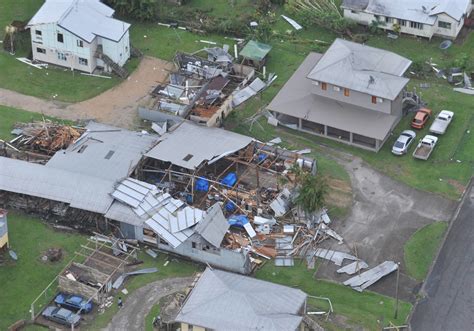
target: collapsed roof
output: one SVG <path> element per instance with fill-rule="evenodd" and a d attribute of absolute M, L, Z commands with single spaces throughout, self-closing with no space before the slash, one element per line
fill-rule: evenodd
<path fill-rule="evenodd" d="M 188 121 L 184 121 L 173 130 L 160 137 L 157 145 L 144 155 L 148 157 L 171 163 L 177 166 L 192 170 L 196 169 L 200 165 L 204 162 L 212 163 L 249 145 L 253 140 L 253 138 L 242 135 L 221 129 L 200 126 Z"/>

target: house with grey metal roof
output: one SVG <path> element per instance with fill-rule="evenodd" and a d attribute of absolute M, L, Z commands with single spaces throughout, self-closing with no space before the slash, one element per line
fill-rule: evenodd
<path fill-rule="evenodd" d="M 114 10 L 98 0 L 47 0 L 29 22 L 27 26 L 30 30 L 31 34 L 33 60 L 52 64 L 76 70 L 92 73 L 98 66 L 110 72 L 117 66 L 122 67 L 130 57 L 130 49 L 129 32 L 130 24 L 113 18 Z"/>
<path fill-rule="evenodd" d="M 341 7 L 343 11 L 344 17 L 364 25 L 369 25 L 374 21 L 378 22 L 379 26 L 384 30 L 393 31 L 399 29 L 399 32 L 432 39 L 433 36 L 439 36 L 444 38 L 455 39 L 463 27 L 465 18 L 469 17 L 471 13 L 473 5 L 471 0 L 399 0 L 395 1 L 391 0 L 343 0 Z"/>
<path fill-rule="evenodd" d="M 175 320 L 181 324 L 181 330 L 236 330 L 280 330 L 284 331 L 299 330 L 303 322 L 303 317 L 305 313 L 307 296 L 303 291 L 249 277 L 218 270 L 207 268 L 200 277 L 184 302 Z"/>
<path fill-rule="evenodd" d="M 267 107 L 278 120 L 280 124 L 306 132 L 326 137 L 369 150 L 378 151 L 402 117 L 403 91 L 409 80 L 403 76 L 411 64 L 410 60 L 391 52 L 340 39 L 336 39 L 324 55 L 311 52 Z"/>

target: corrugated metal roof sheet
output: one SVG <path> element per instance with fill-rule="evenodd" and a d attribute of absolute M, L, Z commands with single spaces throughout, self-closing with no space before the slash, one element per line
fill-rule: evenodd
<path fill-rule="evenodd" d="M 66 150 L 57 152 L 46 164 L 47 167 L 57 168 L 105 179 L 117 180 L 128 176 L 138 163 L 144 154 L 157 142 L 158 136 L 148 134 L 144 134 L 93 122 L 91 122 L 86 126 L 87 130 L 76 143 L 69 146 Z"/>
<path fill-rule="evenodd" d="M 112 203 L 114 199 L 108 194 L 113 190 L 114 182 L 109 180 L 98 178 L 64 170 L 52 168 L 19 160 L 2 157 L 0 157 L 0 190 L 24 194 L 56 201 L 69 203 L 71 207 L 102 214 L 106 212 Z"/>
<path fill-rule="evenodd" d="M 219 203 L 215 203 L 212 207 L 207 210 L 207 214 L 202 221 L 199 222 L 195 229 L 195 231 L 201 235 L 204 239 L 216 247 L 220 247 L 222 241 L 229 227 L 229 224 L 224 216 L 221 208 Z"/>
<path fill-rule="evenodd" d="M 61 27 L 90 43 L 94 40 L 97 35 L 118 42 L 129 28 L 130 24 L 111 18 L 115 11 L 98 0 L 47 0 L 29 22 L 28 25 L 33 26 L 39 24 L 56 23 Z"/>
<path fill-rule="evenodd" d="M 214 330 L 297 330 L 302 320 L 301 310 L 306 300 L 307 295 L 300 290 L 240 275 L 219 270 L 213 270 L 208 268 L 202 275 L 191 292 L 177 316 L 176 321 L 195 325 Z"/>
<path fill-rule="evenodd" d="M 394 100 L 410 80 L 402 76 L 411 64 L 410 60 L 391 52 L 360 44 L 340 39 L 336 39 L 330 47 L 314 67 L 308 75 L 308 78 L 316 81 L 329 83 L 337 86 L 346 88 L 386 99 Z"/>
<path fill-rule="evenodd" d="M 172 131 L 170 131 L 159 138 L 160 142 L 145 155 L 149 157 L 171 163 L 184 168 L 193 170 L 201 164 L 202 162 L 216 160 L 223 156 L 233 153 L 249 145 L 253 140 L 253 138 L 242 135 L 221 129 L 201 126 L 188 121 L 184 121 Z"/>

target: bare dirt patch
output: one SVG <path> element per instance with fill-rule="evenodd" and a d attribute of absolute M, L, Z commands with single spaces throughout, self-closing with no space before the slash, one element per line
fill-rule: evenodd
<path fill-rule="evenodd" d="M 46 115 L 69 120 L 86 120 L 93 119 L 103 123 L 109 124 L 125 128 L 135 128 L 138 122 L 137 109 L 139 105 L 146 105 L 150 103 L 149 91 L 158 84 L 164 83 L 173 65 L 172 63 L 152 57 L 144 57 L 139 66 L 129 77 L 120 84 L 113 88 L 91 99 L 74 104 L 69 104 L 61 102 L 49 101 L 7 90 L 0 89 L 0 104 L 29 111 L 42 113 Z"/>
<path fill-rule="evenodd" d="M 463 193 L 466 187 L 458 181 L 453 179 L 448 179 L 447 182 L 456 189 L 460 196 Z"/>
<path fill-rule="evenodd" d="M 352 189 L 350 183 L 342 180 L 332 178 L 328 178 L 328 187 L 329 185 L 328 199 L 326 200 L 330 201 L 333 206 L 341 208 L 348 208 L 352 203 Z"/>

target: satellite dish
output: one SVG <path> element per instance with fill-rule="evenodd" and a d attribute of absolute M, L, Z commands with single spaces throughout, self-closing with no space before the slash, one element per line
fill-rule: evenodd
<path fill-rule="evenodd" d="M 449 48 L 450 48 L 453 43 L 451 40 L 444 40 L 439 46 L 439 47 L 441 50 L 445 50 Z"/>

